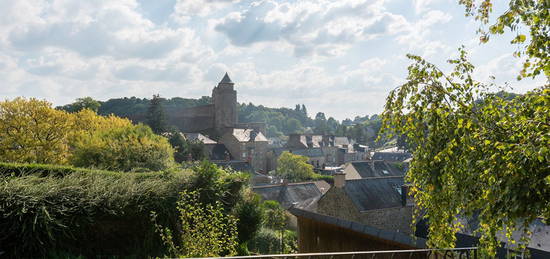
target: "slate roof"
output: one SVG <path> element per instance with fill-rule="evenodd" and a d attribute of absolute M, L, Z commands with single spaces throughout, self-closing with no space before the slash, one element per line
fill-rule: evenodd
<path fill-rule="evenodd" d="M 383 177 L 381 178 L 358 179 L 350 180 L 346 180 L 344 188 L 345 191 L 359 211 L 365 211 L 379 209 L 398 207 L 402 206 L 401 186 L 405 183 L 403 177 Z"/>
<path fill-rule="evenodd" d="M 185 137 L 189 140 L 196 140 L 201 142 L 206 145 L 209 144 L 217 144 L 217 142 L 204 135 L 200 133 L 183 133 Z"/>
<path fill-rule="evenodd" d="M 253 187 L 253 191 L 261 196 L 265 200 L 274 200 L 279 202 L 283 208 L 288 208 L 293 206 L 301 208 L 307 208 L 313 206 L 326 190 L 331 187 L 325 182 L 323 183 L 308 182 L 302 183 L 290 183 L 286 185 L 274 185 Z"/>
<path fill-rule="evenodd" d="M 224 76 L 220 82 L 218 83 L 223 84 L 233 84 L 233 83 L 229 77 L 227 71 Z"/>
<path fill-rule="evenodd" d="M 382 177 L 393 176 L 405 176 L 405 171 L 400 169 L 394 164 L 383 161 L 361 161 L 359 162 L 352 162 L 347 166 L 353 166 L 362 178 Z M 373 171 L 372 163 L 374 163 L 374 169 Z"/>
<path fill-rule="evenodd" d="M 235 138 L 240 142 L 247 142 L 251 141 L 251 137 L 255 134 L 256 134 L 256 136 L 253 140 L 253 141 L 258 142 L 266 142 L 269 140 L 260 132 L 256 131 L 252 129 L 239 129 L 235 128 L 232 133 Z M 252 131 L 253 132 L 255 133 L 253 135 Z"/>
<path fill-rule="evenodd" d="M 413 156 L 410 153 L 406 152 L 375 152 L 372 158 L 374 160 L 396 161 L 402 162 L 403 161 Z"/>

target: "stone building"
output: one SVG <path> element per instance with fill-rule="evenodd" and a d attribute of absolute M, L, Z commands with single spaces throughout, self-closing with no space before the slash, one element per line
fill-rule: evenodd
<path fill-rule="evenodd" d="M 361 161 L 369 158 L 368 147 L 357 144 L 352 140 L 345 137 L 339 137 L 331 135 L 298 134 L 291 134 L 285 148 L 294 152 L 296 150 L 315 149 L 319 149 L 322 151 L 324 158 L 323 164 L 327 166 L 339 166 L 347 162 L 354 161 Z"/>
<path fill-rule="evenodd" d="M 212 91 L 212 104 L 205 105 L 183 109 L 177 116 L 176 121 L 176 126 L 186 133 L 200 133 L 212 139 L 214 148 L 224 145 L 226 149 L 230 152 L 230 160 L 244 161 L 249 163 L 255 171 L 266 171 L 266 154 L 268 141 L 265 135 L 265 123 L 238 123 L 238 119 L 237 92 L 234 88 L 234 84 L 226 72 L 224 77 Z"/>
<path fill-rule="evenodd" d="M 345 174 L 336 174 L 333 187 L 318 201 L 318 213 L 363 224 L 380 229 L 405 233 L 411 233 L 411 223 L 413 207 L 414 204 L 408 194 L 407 186 L 404 183 L 403 177 L 384 177 L 349 180 L 345 180 Z"/>

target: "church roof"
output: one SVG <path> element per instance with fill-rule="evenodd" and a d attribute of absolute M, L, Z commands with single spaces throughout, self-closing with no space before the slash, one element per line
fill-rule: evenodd
<path fill-rule="evenodd" d="M 227 71 L 224 76 L 220 82 L 221 83 L 227 83 L 231 84 L 233 83 L 229 77 L 227 73 Z"/>

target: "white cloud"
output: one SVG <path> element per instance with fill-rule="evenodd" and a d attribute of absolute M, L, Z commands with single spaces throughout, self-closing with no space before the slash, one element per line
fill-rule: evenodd
<path fill-rule="evenodd" d="M 380 112 L 387 92 L 403 82 L 408 62 L 403 55 L 411 52 L 442 63 L 463 43 L 474 50 L 473 60 L 481 64 L 478 76 L 486 78 L 490 73 L 523 89 L 531 89 L 536 81 L 513 82 L 520 61 L 504 54 L 511 53 L 507 39 L 473 47 L 477 42 L 469 43 L 476 29 L 463 18 L 463 8 L 447 8 L 436 0 L 419 0 L 409 4 L 386 0 L 309 0 L 299 1 L 277 0 L 174 0 L 160 3 L 146 0 L 94 1 L 62 0 L 21 0 L 17 1 L 0 1 L 0 98 L 11 98 L 22 95 L 48 99 L 58 105 L 67 103 L 79 97 L 88 96 L 103 100 L 129 96 L 146 97 L 158 93 L 165 97 L 180 96 L 190 98 L 210 95 L 212 88 L 227 70 L 236 85 L 239 101 L 265 105 L 293 107 L 297 103 L 305 103 L 311 113 L 322 111 L 339 119 Z M 415 10 L 399 10 L 404 5 Z"/>

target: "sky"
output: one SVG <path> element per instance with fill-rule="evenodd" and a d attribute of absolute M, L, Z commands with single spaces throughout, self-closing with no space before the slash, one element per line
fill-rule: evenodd
<path fill-rule="evenodd" d="M 45 99 L 56 105 L 71 103 L 77 98 L 88 96 L 100 100 L 134 96 L 142 98 L 158 94 L 166 98 L 176 97 L 197 98 L 210 95 L 212 89 L 227 71 L 235 85 L 239 102 L 259 104 L 270 107 L 293 107 L 297 104 L 306 104 L 310 117 L 320 111 L 339 120 L 381 113 L 388 92 L 404 82 L 410 62 L 405 55 L 409 53 L 418 55 L 447 70 L 446 60 L 457 55 L 457 48 L 464 44 L 476 69 L 477 80 L 511 86 L 511 91 L 522 93 L 543 84 L 544 78 L 515 80 L 522 62 L 511 55 L 519 47 L 508 44 L 514 35 L 510 33 L 492 38 L 488 44 L 480 44 L 476 33 L 479 23 L 464 15 L 464 10 L 457 0 L 293 0 L 93 0 L 0 0 L 0 99 L 10 99 L 19 96 Z M 495 13 L 503 12 L 505 5 L 495 5 Z M 501 4 L 508 1 L 493 1 Z"/>

